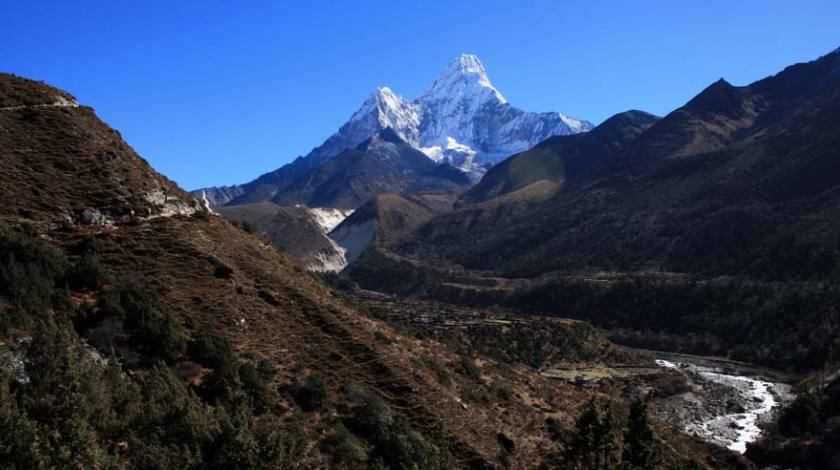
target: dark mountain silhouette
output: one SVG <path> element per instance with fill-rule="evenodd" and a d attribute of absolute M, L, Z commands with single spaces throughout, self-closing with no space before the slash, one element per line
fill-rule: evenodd
<path fill-rule="evenodd" d="M 492 168 L 478 183 L 463 194 L 459 201 L 460 205 L 486 201 L 510 193 L 521 190 L 536 182 L 549 181 L 561 187 L 567 178 L 573 178 L 588 169 L 603 164 L 610 155 L 630 142 L 654 123 L 657 118 L 643 111 L 630 111 L 613 116 L 589 132 L 574 135 L 553 137 L 522 153 L 515 155 Z"/>
<path fill-rule="evenodd" d="M 470 183 L 465 175 L 447 164 L 437 164 L 402 140 L 392 129 L 386 128 L 357 147 L 343 152 L 320 166 L 299 177 L 296 181 L 277 193 L 271 200 L 281 205 L 303 204 L 312 207 L 326 207 L 355 208 L 373 197 L 384 194 L 458 193 Z"/>

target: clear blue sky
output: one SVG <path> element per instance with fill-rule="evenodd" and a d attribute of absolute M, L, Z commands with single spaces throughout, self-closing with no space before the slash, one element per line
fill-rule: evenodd
<path fill-rule="evenodd" d="M 245 182 L 276 168 L 319 144 L 350 116 L 377 85 L 385 84 L 409 99 L 418 95 L 456 55 L 465 51 L 479 55 L 494 83 L 514 106 L 533 111 L 558 111 L 597 123 L 615 113 L 634 108 L 662 115 L 682 104 L 707 85 L 722 77 L 735 84 L 747 84 L 794 63 L 813 59 L 840 46 L 840 1 L 576 1 L 360 1 L 181 1 L 4 0 L 0 9 L 0 70 L 46 81 L 73 93 L 126 138 L 155 167 L 186 188 Z"/>

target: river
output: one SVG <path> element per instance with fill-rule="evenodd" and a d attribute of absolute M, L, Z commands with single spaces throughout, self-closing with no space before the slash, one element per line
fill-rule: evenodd
<path fill-rule="evenodd" d="M 745 453 L 747 444 L 756 440 L 762 433 L 760 425 L 771 420 L 775 411 L 792 399 L 791 386 L 761 375 L 743 375 L 738 372 L 713 366 L 659 358 L 655 361 L 659 366 L 675 370 L 685 375 L 691 389 L 662 401 L 658 410 L 660 417 L 709 442 L 717 443 L 739 453 Z"/>

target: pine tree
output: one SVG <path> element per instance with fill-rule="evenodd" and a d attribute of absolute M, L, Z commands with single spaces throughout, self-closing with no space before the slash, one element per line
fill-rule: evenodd
<path fill-rule="evenodd" d="M 623 467 L 628 470 L 643 470 L 655 468 L 660 464 L 659 454 L 654 433 L 648 420 L 646 400 L 636 399 L 631 404 L 629 413 L 628 426 L 624 439 L 622 458 Z"/>
<path fill-rule="evenodd" d="M 619 447 L 615 427 L 615 423 L 610 404 L 606 405 L 603 412 L 594 396 L 588 403 L 576 422 L 575 432 L 566 454 L 567 465 L 571 468 L 582 470 L 604 470 L 618 467 L 617 451 Z"/>
<path fill-rule="evenodd" d="M 604 407 L 603 417 L 598 435 L 597 445 L 599 456 L 600 468 L 607 469 L 618 468 L 619 464 L 620 450 L 621 448 L 618 435 L 616 421 L 612 411 L 612 406 L 610 402 L 607 402 Z"/>
<path fill-rule="evenodd" d="M 11 374 L 10 375 L 11 366 L 5 358 L 0 357 L 0 462 L 4 462 L 5 468 L 14 469 L 40 468 L 46 466 L 45 459 L 38 454 L 40 446 L 38 440 L 37 424 L 28 419 L 18 407 L 15 398 L 10 390 Z"/>

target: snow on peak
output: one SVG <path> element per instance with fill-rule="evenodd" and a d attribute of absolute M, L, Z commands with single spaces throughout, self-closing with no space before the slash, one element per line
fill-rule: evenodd
<path fill-rule="evenodd" d="M 347 131 L 353 134 L 353 140 L 361 142 L 382 129 L 391 128 L 404 140 L 413 145 L 418 143 L 417 129 L 420 123 L 420 117 L 419 108 L 402 97 L 396 94 L 388 86 L 380 86 L 375 90 L 351 118 L 348 124 L 353 125 L 353 129 Z"/>
<path fill-rule="evenodd" d="M 573 131 L 576 133 L 585 132 L 589 130 L 593 127 L 592 124 L 586 121 L 583 121 L 572 118 L 561 113 L 558 113 L 560 120 Z"/>
<path fill-rule="evenodd" d="M 404 141 L 428 155 L 434 161 L 447 162 L 474 176 L 480 175 L 485 167 L 532 146 L 553 135 L 572 134 L 592 129 L 591 123 L 574 119 L 558 113 L 530 113 L 511 106 L 500 92 L 493 86 L 481 61 L 473 54 L 463 54 L 454 59 L 424 93 L 413 101 L 408 101 L 385 86 L 378 87 L 337 133 L 310 154 L 315 161 L 325 161 L 348 148 L 354 148 L 389 127 Z"/>
<path fill-rule="evenodd" d="M 392 91 L 389 87 L 385 86 L 379 86 L 372 96 L 378 101 L 391 103 L 402 99 Z"/>
<path fill-rule="evenodd" d="M 379 86 L 368 98 L 363 104 L 361 108 L 351 117 L 351 120 L 357 120 L 365 118 L 374 111 L 387 113 L 390 110 L 398 110 L 407 104 L 406 100 L 393 92 L 388 86 Z"/>
<path fill-rule="evenodd" d="M 502 103 L 508 102 L 504 97 L 491 83 L 484 67 L 476 55 L 468 54 L 462 54 L 450 63 L 445 70 L 419 100 L 431 100 L 443 98 L 462 97 L 479 97 L 485 100 L 492 98 Z"/>
<path fill-rule="evenodd" d="M 462 54 L 449 65 L 450 70 L 455 69 L 459 69 L 461 73 L 476 73 L 486 78 L 486 72 L 478 57 L 472 54 Z"/>

